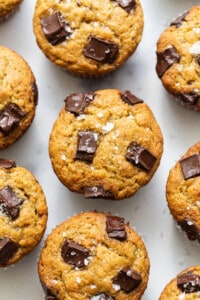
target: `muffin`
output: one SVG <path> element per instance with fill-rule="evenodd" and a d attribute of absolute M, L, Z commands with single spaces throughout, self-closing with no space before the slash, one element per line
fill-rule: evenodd
<path fill-rule="evenodd" d="M 200 41 L 199 43 L 200 35 L 199 26 L 200 6 L 193 6 L 190 10 L 185 13 L 172 22 L 168 28 L 164 30 L 164 31 L 159 38 L 157 44 L 157 57 L 156 72 L 166 90 L 178 101 L 178 103 L 188 109 L 199 111 L 200 109 L 200 81 L 199 77 L 200 69 Z"/>
<path fill-rule="evenodd" d="M 143 31 L 143 11 L 139 0 L 130 0 L 126 1 L 116 0 L 96 0 L 95 2 L 91 0 L 51 1 L 53 0 L 37 0 L 33 20 L 33 28 L 37 43 L 48 59 L 57 65 L 75 75 L 83 77 L 98 77 L 106 74 L 114 70 L 120 66 L 133 54 L 141 40 Z"/>
<path fill-rule="evenodd" d="M 60 181 L 71 191 L 82 194 L 87 198 L 101 198 L 113 200 L 119 200 L 132 196 L 140 188 L 149 182 L 159 165 L 162 154 L 163 146 L 163 140 L 160 128 L 150 108 L 140 99 L 135 96 L 129 91 L 111 90 L 101 90 L 91 93 L 77 93 L 68 95 L 65 100 L 65 104 L 53 126 L 50 136 L 49 143 L 49 153 L 53 168 Z"/>
<path fill-rule="evenodd" d="M 180 159 L 170 171 L 167 181 L 166 190 L 166 195 L 170 211 L 173 217 L 176 221 L 180 227 L 187 235 L 190 240 L 196 240 L 200 242 L 200 197 L 199 191 L 200 187 L 200 142 L 198 142 L 187 150 L 187 151 Z"/>
<path fill-rule="evenodd" d="M 124 218 L 115 215 L 102 213 L 96 211 L 81 213 L 70 218 L 59 225 L 51 232 L 46 240 L 39 257 L 38 266 L 38 271 L 41 282 L 46 294 L 46 299 L 59 300 L 98 300 L 102 299 L 107 300 L 136 300 L 141 298 L 147 286 L 149 271 L 149 260 L 146 248 L 140 236 L 131 228 L 129 223 L 125 223 Z"/>
<path fill-rule="evenodd" d="M 42 238 L 46 228 L 47 216 L 48 212 L 47 211 L 46 199 L 41 186 L 31 172 L 25 168 L 17 165 L 14 161 L 10 160 L 0 159 L 0 267 L 5 267 L 16 263 L 31 252 L 38 245 Z"/>
<path fill-rule="evenodd" d="M 27 63 L 19 54 L 12 50 L 3 46 L 0 46 L 0 150 L 5 148 L 11 145 L 19 139 L 26 131 L 32 123 L 35 113 L 37 103 L 38 99 L 38 91 L 36 81 L 32 71 Z"/>

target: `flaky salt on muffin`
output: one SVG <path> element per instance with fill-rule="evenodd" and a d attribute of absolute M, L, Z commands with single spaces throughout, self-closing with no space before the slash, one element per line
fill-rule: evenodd
<path fill-rule="evenodd" d="M 59 1 L 45 0 L 37 0 L 33 20 L 33 27 L 36 39 L 39 46 L 48 59 L 57 65 L 74 74 L 83 77 L 98 77 L 106 74 L 114 70 L 120 66 L 133 54 L 141 40 L 143 31 L 143 11 L 139 0 L 106 0 L 102 1 L 84 0 Z"/>
<path fill-rule="evenodd" d="M 172 22 L 168 28 L 162 33 L 157 43 L 157 59 L 156 70 L 158 75 L 167 91 L 184 107 L 191 110 L 200 111 L 200 79 L 199 75 L 200 69 L 200 32 L 199 28 L 200 6 L 194 6 L 189 10 Z"/>
<path fill-rule="evenodd" d="M 25 256 L 32 252 L 42 239 L 46 226 L 48 212 L 47 210 L 46 199 L 42 188 L 37 180 L 31 172 L 25 168 L 16 164 L 14 161 L 10 160 L 0 159 L 0 267 L 4 267 L 15 264 Z"/>
<path fill-rule="evenodd" d="M 150 263 L 145 245 L 142 239 L 130 225 L 122 217 L 95 211 L 80 213 L 70 218 L 59 225 L 51 232 L 46 240 L 38 262 L 38 271 L 41 282 L 46 294 L 46 299 L 59 300 L 136 300 L 141 299 L 146 288 L 148 281 Z"/>
<path fill-rule="evenodd" d="M 168 203 L 169 208 L 172 215 L 178 224 L 181 228 L 187 235 L 190 240 L 196 240 L 200 243 L 200 192 L 199 194 L 200 186 L 200 141 L 187 150 L 185 154 L 184 154 L 170 171 L 167 181 L 166 190 L 166 195 Z"/>
<path fill-rule="evenodd" d="M 60 181 L 70 190 L 77 193 L 83 194 L 86 198 L 120 200 L 134 195 L 138 189 L 147 184 L 153 176 L 159 165 L 163 149 L 163 140 L 160 128 L 149 106 L 130 92 L 111 89 L 109 90 L 101 90 L 90 93 L 77 93 L 68 95 L 65 100 L 65 104 L 53 126 L 50 136 L 49 143 L 49 152 L 53 168 Z"/>
<path fill-rule="evenodd" d="M 34 117 L 38 99 L 38 91 L 37 87 L 36 80 L 30 67 L 26 61 L 19 54 L 12 50 L 4 46 L 0 46 L 0 150 L 5 148 L 11 145 L 15 142 L 25 133 L 32 123 Z"/>
<path fill-rule="evenodd" d="M 195 300 L 200 299 L 200 266 L 191 266 L 177 274 L 177 276 L 168 283 L 162 292 L 160 296 L 159 300 Z"/>
<path fill-rule="evenodd" d="M 19 6 L 23 0 L 0 0 L 0 21 L 2 21 L 6 19 L 8 17 L 13 13 L 15 12 L 15 11 Z"/>

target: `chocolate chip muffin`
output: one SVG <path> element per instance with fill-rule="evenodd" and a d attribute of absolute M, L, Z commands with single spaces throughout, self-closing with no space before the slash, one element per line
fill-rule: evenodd
<path fill-rule="evenodd" d="M 23 0 L 0 0 L 0 21 L 4 20 L 6 18 L 11 15 L 11 14 L 15 12 L 15 11 L 19 6 Z"/>
<path fill-rule="evenodd" d="M 161 295 L 160 296 L 159 300 L 195 300 L 200 298 L 200 266 L 193 266 L 184 270 L 177 275 L 174 279 L 170 281 L 164 289 Z"/>
<path fill-rule="evenodd" d="M 98 77 L 106 74 L 114 70 L 120 66 L 133 54 L 142 38 L 143 26 L 143 11 L 139 0 L 98 0 L 94 1 L 90 0 L 53 1 L 49 0 L 37 0 L 34 13 L 33 26 L 36 39 L 39 46 L 48 59 L 54 63 L 77 76 L 86 77 Z"/>
<path fill-rule="evenodd" d="M 47 209 L 45 196 L 41 187 L 37 180 L 30 171 L 21 166 L 17 166 L 15 162 L 11 160 L 0 159 L 0 267 L 5 267 L 16 263 L 33 250 L 38 244 L 42 238 L 46 227 L 47 217 Z"/>
<path fill-rule="evenodd" d="M 161 35 L 157 43 L 157 59 L 156 70 L 158 75 L 167 91 L 183 106 L 188 109 L 199 111 L 200 109 L 200 81 L 199 77 L 200 69 L 200 32 L 199 28 L 200 6 L 194 6 L 188 11 L 173 21 L 170 25 Z"/>
<path fill-rule="evenodd" d="M 61 111 L 53 126 L 49 141 L 49 152 L 53 168 L 56 174 L 63 184 L 72 191 L 83 194 L 87 198 L 101 198 L 114 200 L 118 200 L 132 196 L 137 190 L 149 182 L 159 165 L 162 153 L 163 145 L 163 140 L 160 128 L 150 108 L 140 99 L 135 96 L 129 91 L 111 90 L 101 90 L 91 93 L 78 93 L 68 95 L 65 100 L 65 106 Z"/>
<path fill-rule="evenodd" d="M 180 159 L 170 171 L 167 182 L 166 190 L 166 194 L 169 207 L 171 213 L 178 224 L 186 233 L 190 240 L 196 240 L 200 243 L 200 192 L 199 194 L 200 186 L 200 143 L 197 143 L 189 149 L 187 151 Z"/>
<path fill-rule="evenodd" d="M 95 211 L 78 214 L 58 225 L 50 234 L 46 240 L 38 262 L 38 270 L 41 282 L 45 290 L 47 299 L 60 300 L 98 300 L 102 299 L 107 300 L 136 300 L 141 298 L 147 286 L 149 271 L 149 260 L 146 248 L 140 236 L 131 228 L 129 223 L 125 223 L 124 218 L 115 215 L 102 213 Z"/>
<path fill-rule="evenodd" d="M 35 78 L 29 66 L 25 60 L 18 54 L 12 50 L 6 47 L 0 46 L 0 150 L 9 146 L 18 140 L 22 136 L 32 123 L 33 119 L 35 115 L 35 111 L 37 103 L 38 96 L 38 92 Z"/>

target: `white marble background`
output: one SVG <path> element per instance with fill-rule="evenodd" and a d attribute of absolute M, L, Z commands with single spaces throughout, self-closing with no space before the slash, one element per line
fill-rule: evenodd
<path fill-rule="evenodd" d="M 44 190 L 49 208 L 49 216 L 47 228 L 44 239 L 55 226 L 73 214 L 88 210 L 98 210 L 111 211 L 125 217 L 143 238 L 149 253 L 151 264 L 150 274 L 148 287 L 142 299 L 147 300 L 157 300 L 164 287 L 178 272 L 189 266 L 200 264 L 199 253 L 200 245 L 187 239 L 183 233 L 176 227 L 167 207 L 165 196 L 165 185 L 169 170 L 186 150 L 200 139 L 200 117 L 199 113 L 188 111 L 173 101 L 163 88 L 155 72 L 155 53 L 156 41 L 163 30 L 174 18 L 194 5 L 198 5 L 200 1 L 184 0 L 141 0 L 145 18 L 145 24 L 143 38 L 135 54 L 126 62 L 124 66 L 114 73 L 101 79 L 92 80 L 80 79 L 71 76 L 48 61 L 37 46 L 32 29 L 32 19 L 35 1 L 31 0 L 24 0 L 19 10 L 8 20 L 0 24 L 0 44 L 11 48 L 24 57 L 31 67 L 36 77 L 39 90 L 39 102 L 33 124 L 24 136 L 15 144 L 0 153 L 0 157 L 11 159 L 31 170 L 38 179 Z M 164 151 L 160 166 L 150 183 L 139 191 L 134 197 L 116 203 L 103 200 L 86 200 L 82 196 L 71 193 L 59 182 L 52 170 L 48 153 L 48 139 L 53 124 L 63 104 L 63 100 L 67 94 L 74 92 L 86 92 L 106 88 L 128 89 L 149 104 L 160 126 L 164 136 Z M 39 252 L 43 242 L 28 256 L 15 266 L 0 270 L 0 300 L 40 300 L 44 299 L 44 294 L 41 288 L 37 274 L 37 261 Z"/>

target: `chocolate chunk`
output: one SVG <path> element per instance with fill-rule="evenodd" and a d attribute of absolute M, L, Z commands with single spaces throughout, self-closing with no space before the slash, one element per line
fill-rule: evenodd
<path fill-rule="evenodd" d="M 0 239 L 0 264 L 4 265 L 5 264 L 10 260 L 17 251 L 18 250 L 18 246 L 15 242 L 10 239 L 6 237 Z"/>
<path fill-rule="evenodd" d="M 65 101 L 65 109 L 70 112 L 76 114 L 74 115 L 78 115 L 84 112 L 85 108 L 89 105 L 90 102 L 94 100 L 95 94 L 93 93 L 75 93 L 77 94 L 72 94 L 67 97 L 64 101 Z"/>
<path fill-rule="evenodd" d="M 71 241 L 70 240 L 66 240 L 63 245 L 62 247 L 61 254 L 62 257 L 66 263 L 73 265 L 77 267 L 83 267 L 87 265 L 88 263 L 88 261 L 89 251 L 85 248 L 79 244 Z"/>
<path fill-rule="evenodd" d="M 188 13 L 187 11 L 186 13 L 185 13 L 177 18 L 173 21 L 171 22 L 170 26 L 173 26 L 174 25 L 178 28 L 182 26 L 183 21 L 185 21 L 185 18 Z"/>
<path fill-rule="evenodd" d="M 109 238 L 113 238 L 122 241 L 126 240 L 127 236 L 125 229 L 124 218 L 116 216 L 115 216 L 108 214 L 106 217 L 106 230 L 108 234 Z"/>
<path fill-rule="evenodd" d="M 129 12 L 133 9 L 135 9 L 136 5 L 136 1 L 134 0 L 116 0 L 116 1 L 120 7 L 122 7 L 127 13 L 131 13 Z"/>
<path fill-rule="evenodd" d="M 96 151 L 97 145 L 98 134 L 90 131 L 83 131 L 78 133 L 78 142 L 76 154 L 76 159 L 83 161 L 89 162 L 90 163 L 92 162 Z"/>
<path fill-rule="evenodd" d="M 16 165 L 15 161 L 12 160 L 0 159 L 0 167 L 2 167 L 6 169 L 10 169 L 11 168 L 16 167 Z"/>
<path fill-rule="evenodd" d="M 130 105 L 134 105 L 139 103 L 143 103 L 143 100 L 140 99 L 135 96 L 129 91 L 125 91 L 121 93 L 121 99 L 125 102 Z"/>
<path fill-rule="evenodd" d="M 107 199 L 114 199 L 114 195 L 110 191 L 106 191 L 102 186 L 87 186 L 89 187 L 84 187 L 83 192 L 85 197 L 87 198 L 96 199 L 100 198 Z"/>
<path fill-rule="evenodd" d="M 170 46 L 170 47 L 166 49 L 162 52 L 157 52 L 157 58 L 156 71 L 159 77 L 162 77 L 163 75 L 172 65 L 180 60 L 180 57 L 176 50 L 173 46 Z"/>
<path fill-rule="evenodd" d="M 126 159 L 135 165 L 143 169 L 148 172 L 151 171 L 156 160 L 156 158 L 146 149 L 140 145 L 135 142 L 131 142 L 127 150 Z"/>
<path fill-rule="evenodd" d="M 24 117 L 26 114 L 26 112 L 25 112 L 19 108 L 19 106 L 13 103 L 10 103 L 5 109 L 0 112 L 0 131 L 6 136 L 8 136 L 14 129 L 18 127 L 21 121 Z"/>
<path fill-rule="evenodd" d="M 189 272 L 187 273 L 181 274 L 177 276 L 177 285 L 179 289 L 181 289 L 182 292 L 187 293 L 191 293 L 200 291 L 200 277 L 196 274 L 191 273 L 193 272 Z"/>
<path fill-rule="evenodd" d="M 47 289 L 46 294 L 45 300 L 57 300 L 57 296 L 56 298 L 49 289 Z"/>
<path fill-rule="evenodd" d="M 180 163 L 183 175 L 185 180 L 195 177 L 200 175 L 200 156 L 199 154 L 195 154 L 189 157 L 183 158 L 185 159 L 180 160 Z"/>
<path fill-rule="evenodd" d="M 189 219 L 186 218 L 180 221 L 178 221 L 178 225 L 185 231 L 190 241 L 191 240 L 198 240 L 200 243 L 200 232 L 194 223 Z"/>
<path fill-rule="evenodd" d="M 197 94 L 192 93 L 190 94 L 183 94 L 185 93 L 181 94 L 175 95 L 175 99 L 176 97 L 177 99 L 181 104 L 185 106 L 185 105 L 189 105 L 191 106 L 195 105 L 199 98 L 199 95 Z"/>
<path fill-rule="evenodd" d="M 117 275 L 117 276 L 112 279 L 112 282 L 120 286 L 122 290 L 128 293 L 135 289 L 139 286 L 142 281 L 142 279 L 141 275 L 137 272 L 127 267 L 120 270 L 120 271 Z"/>
<path fill-rule="evenodd" d="M 107 295 L 108 294 L 102 293 L 98 293 L 100 294 L 97 294 L 91 297 L 91 300 L 113 300 L 116 299 L 112 297 Z"/>
<path fill-rule="evenodd" d="M 104 63 L 112 63 L 115 59 L 118 53 L 119 48 L 117 44 L 114 42 L 99 38 L 96 37 L 91 35 L 89 38 L 89 41 L 87 45 L 83 51 L 83 55 L 84 53 L 85 57 L 90 58 L 99 62 Z"/>
<path fill-rule="evenodd" d="M 43 31 L 47 39 L 52 45 L 56 45 L 64 41 L 67 37 L 71 35 L 72 31 L 70 27 L 63 17 L 60 12 L 57 12 L 53 14 L 48 16 L 41 19 L 41 23 Z"/>
<path fill-rule="evenodd" d="M 0 203 L 2 206 L 3 212 L 7 215 L 13 220 L 15 220 L 19 215 L 19 205 L 23 204 L 22 203 L 17 197 L 17 196 L 10 186 L 6 186 L 0 190 Z"/>
<path fill-rule="evenodd" d="M 38 88 L 36 83 L 34 83 L 36 82 L 32 83 L 31 88 L 32 86 L 32 90 L 34 97 L 34 102 L 36 106 L 38 103 Z"/>

